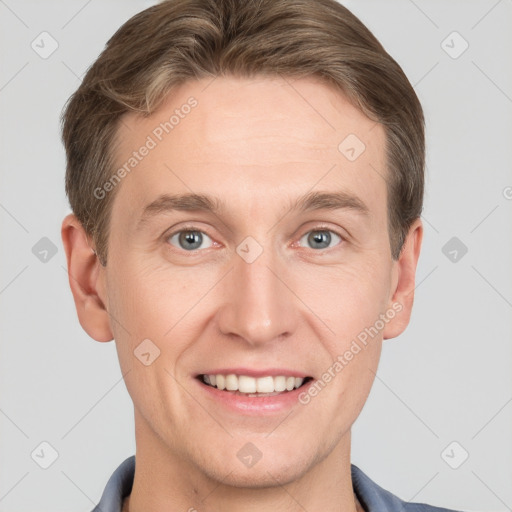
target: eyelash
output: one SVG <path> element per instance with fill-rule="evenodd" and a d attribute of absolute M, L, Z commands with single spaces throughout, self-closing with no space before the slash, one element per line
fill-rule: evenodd
<path fill-rule="evenodd" d="M 173 237 L 182 233 L 193 232 L 197 232 L 205 235 L 212 240 L 212 245 L 216 243 L 208 233 L 194 226 L 186 226 L 178 230 L 165 235 L 164 236 L 165 241 L 172 246 L 174 250 L 184 253 L 188 253 L 192 255 L 197 254 L 209 248 L 203 249 L 194 249 L 188 251 L 171 245 L 168 241 Z M 332 247 L 321 249 L 307 248 L 314 252 L 327 251 L 334 249 L 346 240 L 345 236 L 329 227 L 321 225 L 307 231 L 299 237 L 299 242 L 307 235 L 313 232 L 327 232 L 335 235 L 340 238 L 340 241 Z"/>

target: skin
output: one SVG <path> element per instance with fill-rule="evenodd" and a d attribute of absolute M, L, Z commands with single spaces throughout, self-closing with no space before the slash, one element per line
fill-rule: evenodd
<path fill-rule="evenodd" d="M 121 368 L 134 405 L 137 462 L 133 490 L 123 509 L 131 512 L 189 510 L 205 512 L 322 510 L 326 512 L 363 510 L 353 493 L 350 469 L 350 430 L 369 394 L 377 369 L 383 339 L 396 337 L 407 327 L 413 302 L 415 274 L 423 233 L 420 219 L 412 225 L 399 260 L 392 260 L 387 223 L 387 193 L 383 127 L 369 120 L 340 93 L 314 79 L 220 78 L 189 82 L 174 90 L 157 112 L 145 119 L 128 113 L 119 128 L 118 163 L 120 167 L 155 128 L 193 95 L 199 104 L 119 183 L 112 208 L 107 267 L 100 266 L 90 239 L 72 214 L 63 219 L 62 232 L 72 291 L 81 325 L 93 339 L 104 343 L 115 338 Z M 205 395 L 193 379 L 202 369 L 244 366 L 252 368 L 287 367 L 319 379 L 362 330 L 370 326 L 396 302 L 403 308 L 307 405 L 297 404 L 291 411 L 265 416 L 248 416 L 227 411 Z M 208 193 L 226 201 L 225 216 L 199 211 L 174 211 L 157 216 L 137 230 L 137 223 L 144 207 L 162 193 Z M 341 190 L 358 197 L 368 208 L 368 216 L 349 209 L 290 212 L 290 201 L 308 192 Z M 203 245 L 192 251 L 168 236 L 189 227 L 203 232 Z M 367 147 L 352 163 L 337 148 L 347 134 L 355 134 Z M 236 253 L 236 247 L 249 235 L 263 247 L 262 255 L 249 264 Z M 147 367 L 134 356 L 134 349 L 148 337 L 162 353 Z M 240 462 L 236 453 L 249 441 L 261 451 L 263 457 L 250 469 Z M 304 234 L 328 229 L 342 237 L 332 236 L 329 248 L 317 248 Z"/>

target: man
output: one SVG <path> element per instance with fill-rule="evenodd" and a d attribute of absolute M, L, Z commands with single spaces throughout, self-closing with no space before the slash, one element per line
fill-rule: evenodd
<path fill-rule="evenodd" d="M 74 213 L 63 220 L 62 231 L 72 292 L 82 328 L 98 342 L 115 340 L 121 367 L 134 407 L 137 454 L 124 462 L 111 477 L 95 512 L 191 511 L 411 511 L 444 509 L 405 502 L 378 486 L 350 461 L 351 427 L 366 401 L 377 370 L 383 340 L 398 336 L 409 323 L 423 230 L 420 218 L 423 197 L 424 133 L 422 108 L 406 76 L 363 24 L 334 0 L 268 0 L 249 2 L 230 0 L 167 0 L 136 15 L 116 32 L 67 105 L 63 118 L 63 138 L 67 154 L 66 190 Z"/>

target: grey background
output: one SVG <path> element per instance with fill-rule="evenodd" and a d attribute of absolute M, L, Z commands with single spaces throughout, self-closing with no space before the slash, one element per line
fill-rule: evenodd
<path fill-rule="evenodd" d="M 380 366 L 369 400 L 353 429 L 353 461 L 380 485 L 405 499 L 472 511 L 504 511 L 512 508 L 512 279 L 512 114 L 512 1 L 354 0 L 342 2 L 364 21 L 404 69 L 424 105 L 427 121 L 427 185 L 424 214 L 425 236 L 417 274 L 416 299 L 411 324 L 401 338 L 385 341 Z M 1 344 L 0 379 L 0 512 L 92 510 L 114 468 L 135 450 L 132 405 L 121 377 L 114 343 L 94 343 L 79 326 L 67 278 L 65 257 L 60 237 L 60 223 L 69 210 L 64 191 L 64 158 L 58 121 L 64 103 L 114 31 L 131 16 L 154 2 L 139 0 L 28 1 L 0 0 L 1 68 L 0 72 L 1 148 L 0 221 L 1 225 L 0 308 Z M 60 46 L 45 60 L 30 45 L 46 30 Z M 46 263 L 36 257 L 44 236 L 55 245 L 56 254 L 48 253 Z M 453 236 L 469 250 L 454 263 L 451 245 L 442 250 Z M 39 465 L 50 462 L 51 450 L 39 444 L 47 441 L 59 454 L 48 470 Z M 455 59 L 464 42 L 451 32 L 457 31 L 470 47 Z M 460 464 L 465 449 L 470 457 L 457 469 L 448 466 Z"/>

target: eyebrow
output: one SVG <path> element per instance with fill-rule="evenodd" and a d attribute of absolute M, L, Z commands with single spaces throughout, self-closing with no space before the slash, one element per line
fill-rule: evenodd
<path fill-rule="evenodd" d="M 205 194 L 189 193 L 185 194 L 162 194 L 153 201 L 145 206 L 137 225 L 137 229 L 156 216 L 174 211 L 203 211 L 212 213 L 217 216 L 221 216 L 226 213 L 227 209 L 226 205 L 223 201 L 216 197 Z M 298 198 L 289 205 L 288 213 L 293 212 L 305 212 L 325 209 L 330 210 L 346 209 L 354 211 L 365 216 L 369 216 L 369 209 L 361 199 L 347 192 L 339 191 L 335 192 L 311 192 Z"/>

